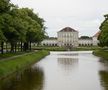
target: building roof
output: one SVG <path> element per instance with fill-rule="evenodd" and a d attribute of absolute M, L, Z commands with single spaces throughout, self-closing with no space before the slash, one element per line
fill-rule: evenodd
<path fill-rule="evenodd" d="M 61 30 L 58 32 L 79 32 L 70 27 L 66 27 Z"/>
<path fill-rule="evenodd" d="M 101 31 L 99 31 L 92 37 L 98 37 L 100 35 Z"/>

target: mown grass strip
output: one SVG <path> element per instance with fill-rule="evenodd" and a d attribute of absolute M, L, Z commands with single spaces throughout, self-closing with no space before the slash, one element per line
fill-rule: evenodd
<path fill-rule="evenodd" d="M 0 60 L 14 56 L 19 55 L 21 55 L 25 53 L 26 52 L 19 52 L 15 53 L 7 53 L 1 54 L 0 52 Z"/>
<path fill-rule="evenodd" d="M 33 64 L 33 63 L 38 61 L 43 58 L 47 55 L 49 54 L 49 52 L 44 50 L 40 51 L 38 51 L 33 53 L 22 56 L 9 60 L 4 61 L 0 61 L 0 78 L 5 77 L 13 73 L 26 67 L 27 66 L 31 65 L 29 64 Z"/>
<path fill-rule="evenodd" d="M 96 50 L 92 52 L 94 53 L 93 54 L 97 56 L 101 57 L 107 60 L 108 60 L 108 51 L 102 50 Z"/>
<path fill-rule="evenodd" d="M 68 50 L 64 47 L 60 47 L 54 46 L 56 47 L 52 46 L 53 47 L 49 46 L 37 46 L 39 47 L 36 46 L 31 48 L 37 50 L 42 50 L 55 51 L 64 51 Z"/>

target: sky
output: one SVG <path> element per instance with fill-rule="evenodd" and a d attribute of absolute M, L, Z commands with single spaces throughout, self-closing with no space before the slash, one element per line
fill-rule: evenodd
<path fill-rule="evenodd" d="M 79 36 L 92 36 L 97 32 L 99 31 L 99 27 L 103 21 L 104 20 L 104 16 L 102 15 L 108 14 L 108 0 L 11 0 L 11 2 L 17 5 L 21 8 L 23 7 L 27 7 L 34 10 L 34 12 L 39 14 L 39 16 L 43 18 L 45 21 L 45 26 L 47 27 L 46 31 L 50 37 L 55 37 L 57 36 L 57 32 L 64 28 L 65 27 L 70 27 L 78 31 L 79 31 Z"/>

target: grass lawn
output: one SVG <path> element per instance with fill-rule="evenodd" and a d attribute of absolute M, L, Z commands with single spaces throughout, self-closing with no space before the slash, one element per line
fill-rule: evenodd
<path fill-rule="evenodd" d="M 56 47 L 58 46 L 52 47 L 54 46 L 50 47 L 52 46 L 37 46 L 39 47 L 35 46 L 31 48 L 34 49 L 39 50 L 43 50 L 56 51 L 66 51 L 66 48 L 62 47 Z"/>
<path fill-rule="evenodd" d="M 92 53 L 95 55 L 103 58 L 107 60 L 108 60 L 108 51 L 104 50 L 96 50 Z"/>
<path fill-rule="evenodd" d="M 67 50 L 74 51 L 82 51 L 95 50 L 102 49 L 99 47 L 81 47 L 73 48 L 69 49 L 65 47 L 56 47 L 58 46 L 54 47 L 42 46 L 35 47 L 37 46 L 33 47 L 33 49 L 39 50 L 43 50 L 56 51 L 69 51 Z"/>
<path fill-rule="evenodd" d="M 6 77 L 7 76 L 15 72 L 25 68 L 26 67 L 38 61 L 44 57 L 49 54 L 49 52 L 44 50 L 40 50 L 42 51 L 33 52 L 30 54 L 25 55 L 18 57 L 15 58 L 10 60 L 2 61 L 4 60 L 0 61 L 0 78 Z"/>
<path fill-rule="evenodd" d="M 76 51 L 82 51 L 95 50 L 100 50 L 102 48 L 100 47 L 95 47 L 91 46 L 93 47 L 80 47 L 76 48 Z"/>
<path fill-rule="evenodd" d="M 0 60 L 14 56 L 19 55 L 25 54 L 27 52 L 18 52 L 14 53 L 8 53 L 0 54 Z"/>

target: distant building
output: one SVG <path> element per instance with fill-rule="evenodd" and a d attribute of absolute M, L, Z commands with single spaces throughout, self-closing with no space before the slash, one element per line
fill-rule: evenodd
<path fill-rule="evenodd" d="M 44 46 L 58 46 L 57 41 L 57 39 L 55 38 L 49 38 L 51 39 L 46 39 L 41 42 L 41 45 Z"/>
<path fill-rule="evenodd" d="M 88 38 L 84 39 L 83 38 L 79 38 L 79 46 L 93 46 L 93 42 L 92 38 Z"/>
<path fill-rule="evenodd" d="M 65 27 L 67 28 L 64 28 L 58 32 L 57 33 L 58 42 L 58 46 L 63 47 L 67 46 L 72 47 L 78 47 L 78 31 L 75 30 L 69 27 Z"/>
<path fill-rule="evenodd" d="M 102 31 L 99 31 L 92 37 L 93 41 L 93 46 L 97 46 L 99 43 L 99 42 L 98 38 L 101 32 Z"/>
<path fill-rule="evenodd" d="M 100 31 L 96 33 L 93 37 L 87 38 L 78 38 L 79 36 L 78 35 L 78 31 L 75 30 L 69 27 L 65 27 L 67 28 L 64 28 L 58 32 L 57 33 L 57 38 L 52 38 L 54 37 L 47 39 L 43 40 L 41 43 L 42 46 L 52 46 L 67 47 L 71 47 L 86 46 L 98 46 L 99 41 L 98 38 L 98 37 L 100 33 Z"/>

